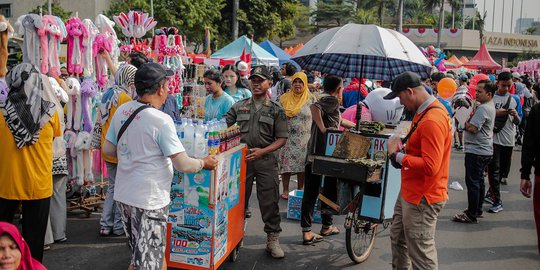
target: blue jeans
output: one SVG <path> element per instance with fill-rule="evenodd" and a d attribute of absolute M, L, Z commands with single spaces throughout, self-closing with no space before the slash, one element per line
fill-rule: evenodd
<path fill-rule="evenodd" d="M 471 220 L 476 220 L 476 218 L 482 214 L 482 207 L 484 199 L 485 189 L 484 177 L 484 173 L 492 157 L 492 156 L 477 155 L 470 153 L 465 153 L 465 165 L 466 171 L 465 180 L 467 188 L 468 202 L 468 207 L 466 213 Z"/>
<path fill-rule="evenodd" d="M 121 213 L 114 199 L 114 190 L 115 180 L 117 168 L 117 164 L 106 162 L 105 161 L 106 165 L 108 174 L 108 187 L 104 204 L 103 205 L 103 211 L 100 222 L 101 228 L 104 229 L 112 230 L 112 233 L 116 234 L 120 234 L 124 233 L 124 230 L 121 217 Z"/>

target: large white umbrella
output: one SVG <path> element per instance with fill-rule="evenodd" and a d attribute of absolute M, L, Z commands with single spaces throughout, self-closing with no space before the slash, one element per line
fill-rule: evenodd
<path fill-rule="evenodd" d="M 423 77 L 428 77 L 432 68 L 430 63 L 415 44 L 399 32 L 374 25 L 348 24 L 347 25 L 330 29 L 314 37 L 301 48 L 292 58 L 305 70 L 314 70 L 347 78 L 360 78 L 377 79 L 389 81 L 401 73 L 407 71 L 417 72 Z"/>

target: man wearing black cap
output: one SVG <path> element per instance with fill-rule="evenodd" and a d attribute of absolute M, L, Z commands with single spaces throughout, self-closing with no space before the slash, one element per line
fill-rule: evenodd
<path fill-rule="evenodd" d="M 396 203 L 391 231 L 392 253 L 392 261 L 393 269 L 410 269 L 411 265 L 413 269 L 438 269 L 437 252 L 435 246 L 435 233 L 437 217 L 448 198 L 447 191 L 447 185 L 449 173 L 450 153 L 452 140 L 451 127 L 451 121 L 446 110 L 438 100 L 429 94 L 421 84 L 420 78 L 416 73 L 406 72 L 396 77 L 392 84 L 392 91 L 384 99 L 400 98 L 400 103 L 415 113 L 404 149 L 399 149 L 397 140 L 388 141 L 389 160 L 397 167 L 402 166 L 401 176 L 402 180 L 401 190 Z"/>
<path fill-rule="evenodd" d="M 158 110 L 166 100 L 168 92 L 166 85 L 167 77 L 172 75 L 171 71 L 165 69 L 159 63 L 147 63 L 140 66 L 135 75 L 135 86 L 139 100 L 127 102 L 118 108 L 112 119 L 103 148 L 105 154 L 118 158 L 118 163 L 114 196 L 122 214 L 122 221 L 132 249 L 132 257 L 129 269 L 162 269 L 166 242 L 166 222 L 168 214 L 170 199 L 170 189 L 173 176 L 173 167 L 182 172 L 196 172 L 205 169 L 214 169 L 218 161 L 213 157 L 206 157 L 201 160 L 188 157 L 177 136 L 173 120 L 166 114 Z"/>
<path fill-rule="evenodd" d="M 265 224 L 264 230 L 267 234 L 267 242 L 266 251 L 270 253 L 273 258 L 284 258 L 284 253 L 279 244 L 280 222 L 281 222 L 278 205 L 279 199 L 279 183 L 276 158 L 274 152 L 285 145 L 288 135 L 286 114 L 278 102 L 270 100 L 267 95 L 267 91 L 272 85 L 271 73 L 266 66 L 256 66 L 251 72 L 250 80 L 253 97 L 241 100 L 234 104 L 225 117 L 229 126 L 238 123 L 241 133 L 241 141 L 249 146 L 249 153 L 246 157 L 247 163 L 246 192 L 246 213 L 254 179 L 256 179 L 257 195 L 262 218 Z"/>

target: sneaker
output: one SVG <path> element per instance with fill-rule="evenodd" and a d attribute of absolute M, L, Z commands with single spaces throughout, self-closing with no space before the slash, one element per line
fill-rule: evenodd
<path fill-rule="evenodd" d="M 284 258 L 284 252 L 280 246 L 279 241 L 279 233 L 268 233 L 267 236 L 266 251 L 271 254 L 271 256 L 275 259 L 279 259 Z"/>
<path fill-rule="evenodd" d="M 494 203 L 494 202 L 490 195 L 488 194 L 487 193 L 484 199 L 485 202 L 493 205 Z"/>
<path fill-rule="evenodd" d="M 500 183 L 502 184 L 500 185 L 508 185 L 507 180 L 507 178 L 502 178 Z"/>
<path fill-rule="evenodd" d="M 461 151 L 465 148 L 461 145 L 459 145 L 457 148 L 457 150 Z"/>
<path fill-rule="evenodd" d="M 245 218 L 251 218 L 252 214 L 250 210 L 251 209 L 246 209 L 245 212 Z"/>
<path fill-rule="evenodd" d="M 44 245 L 43 250 L 43 251 L 47 251 L 51 249 L 50 245 Z"/>
<path fill-rule="evenodd" d="M 496 203 L 498 204 L 495 204 L 491 207 L 488 209 L 489 214 L 490 213 L 497 213 L 504 210 L 503 209 L 503 208 L 501 203 Z"/>
<path fill-rule="evenodd" d="M 62 238 L 57 240 L 54 240 L 54 243 L 62 243 L 67 241 L 67 238 L 65 237 Z"/>

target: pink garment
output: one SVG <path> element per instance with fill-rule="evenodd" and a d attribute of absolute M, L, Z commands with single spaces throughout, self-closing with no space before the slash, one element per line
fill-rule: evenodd
<path fill-rule="evenodd" d="M 341 114 L 341 118 L 354 122 L 356 125 L 356 115 L 357 105 L 353 105 L 348 108 Z M 364 121 L 371 122 L 372 120 L 371 114 L 368 108 L 364 105 L 362 106 L 361 115 L 361 121 Z"/>

